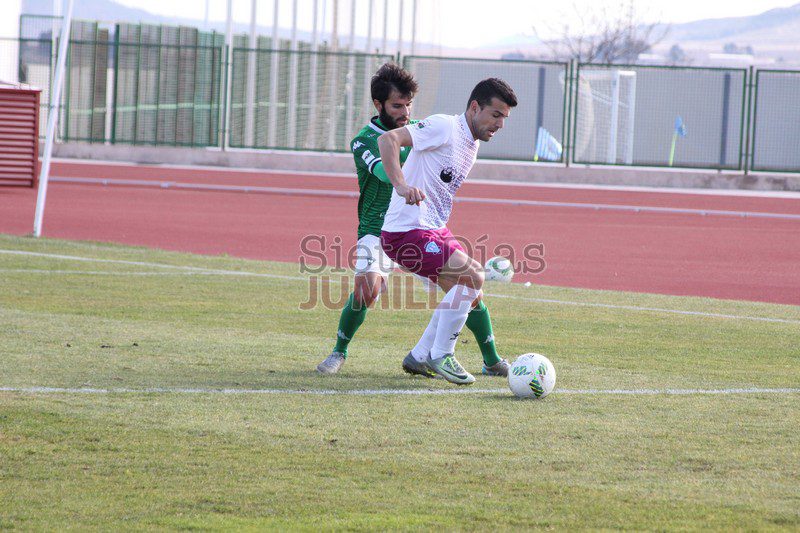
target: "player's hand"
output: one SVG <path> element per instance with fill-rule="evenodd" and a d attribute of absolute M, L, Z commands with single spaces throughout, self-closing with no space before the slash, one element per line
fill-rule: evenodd
<path fill-rule="evenodd" d="M 397 190 L 398 194 L 404 197 L 408 205 L 418 205 L 421 201 L 425 200 L 426 196 L 424 192 L 420 188 L 412 187 L 405 186 Z"/>

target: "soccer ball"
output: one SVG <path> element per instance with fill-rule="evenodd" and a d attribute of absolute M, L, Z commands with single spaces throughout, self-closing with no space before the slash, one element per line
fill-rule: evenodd
<path fill-rule="evenodd" d="M 495 256 L 488 260 L 485 266 L 485 279 L 491 281 L 498 281 L 506 283 L 510 282 L 514 274 L 513 267 L 510 260 L 501 256 Z"/>
<path fill-rule="evenodd" d="M 508 375 L 509 388 L 517 397 L 542 399 L 554 390 L 556 379 L 556 373 L 553 365 L 547 357 L 536 353 L 528 353 L 518 357 L 511 366 Z"/>

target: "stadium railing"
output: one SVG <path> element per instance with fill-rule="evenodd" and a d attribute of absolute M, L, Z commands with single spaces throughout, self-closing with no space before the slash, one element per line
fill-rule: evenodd
<path fill-rule="evenodd" d="M 566 90 L 568 63 L 518 60 L 502 60 L 416 56 L 404 56 L 403 65 L 414 74 L 420 85 L 420 91 L 414 100 L 414 116 L 422 117 L 435 113 L 459 114 L 465 110 L 470 92 L 477 81 L 489 77 L 499 77 L 508 82 L 514 89 L 518 97 L 518 105 L 512 112 L 513 117 L 506 122 L 503 134 L 481 147 L 481 158 L 488 159 L 532 160 L 564 162 L 563 150 L 555 150 L 547 154 L 542 150 L 537 158 L 537 142 L 543 129 L 558 145 L 562 145 L 566 126 L 567 107 Z"/>
<path fill-rule="evenodd" d="M 622 65 L 578 64 L 574 82 L 572 136 L 573 162 L 578 164 L 700 168 L 726 170 L 744 170 L 747 89 L 748 69 Z"/>
<path fill-rule="evenodd" d="M 483 147 L 481 158 L 566 164 L 671 167 L 742 171 L 800 172 L 800 154 L 792 148 L 800 138 L 800 71 L 600 64 L 412 56 L 397 58 L 415 74 L 421 89 L 414 102 L 414 116 L 462 112 L 474 81 L 493 75 L 506 79 L 517 91 L 520 102 L 502 135 Z M 223 35 L 184 28 L 127 23 L 104 28 L 96 22 L 76 21 L 71 43 L 59 129 L 59 140 L 97 143 L 256 149 L 346 151 L 348 142 L 374 112 L 369 94 L 369 80 L 378 66 L 394 57 L 326 49 L 311 52 L 309 43 L 299 43 L 294 51 L 284 39 L 274 49 L 268 37 L 260 37 L 254 50 L 247 47 L 247 35 L 235 35 L 229 68 Z M 25 17 L 20 39 L 0 39 L 0 62 L 17 62 L 20 81 L 41 88 L 40 135 L 46 122 L 56 45 L 50 38 L 59 19 Z"/>
<path fill-rule="evenodd" d="M 750 169 L 758 171 L 787 172 L 800 172 L 800 152 L 797 148 L 800 143 L 800 71 L 780 70 L 758 70 L 755 74 L 753 100 L 750 163 Z"/>
<path fill-rule="evenodd" d="M 260 148 L 298 150 L 346 151 L 349 142 L 374 113 L 370 93 L 370 80 L 377 68 L 393 58 L 387 55 L 323 51 L 234 48 L 232 52 L 230 108 L 228 112 L 229 128 L 229 146 L 235 148 Z"/>

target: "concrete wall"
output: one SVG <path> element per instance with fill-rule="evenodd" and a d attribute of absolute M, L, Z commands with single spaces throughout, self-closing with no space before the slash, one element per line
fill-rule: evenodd
<path fill-rule="evenodd" d="M 678 169 L 652 169 L 648 168 L 565 166 L 558 165 L 479 160 L 469 177 L 475 178 L 531 182 L 690 188 L 800 191 L 800 174 L 744 174 L 740 172 L 724 172 Z M 353 158 L 347 153 L 270 151 L 223 151 L 212 149 L 154 147 L 77 143 L 57 144 L 54 148 L 54 157 L 127 162 L 142 164 L 155 164 L 196 165 L 293 171 L 353 173 Z"/>

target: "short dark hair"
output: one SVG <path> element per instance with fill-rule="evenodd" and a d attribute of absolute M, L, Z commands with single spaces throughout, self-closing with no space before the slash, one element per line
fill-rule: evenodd
<path fill-rule="evenodd" d="M 384 103 L 389 97 L 392 91 L 395 90 L 403 96 L 412 98 L 418 89 L 418 85 L 412 74 L 407 71 L 399 65 L 393 62 L 389 62 L 381 66 L 372 78 L 370 87 L 372 99 Z"/>
<path fill-rule="evenodd" d="M 480 108 L 482 108 L 489 104 L 493 98 L 497 98 L 503 101 L 510 107 L 515 107 L 517 104 L 517 98 L 512 88 L 504 81 L 498 78 L 489 78 L 481 81 L 475 86 L 470 95 L 468 100 L 467 109 L 473 100 L 477 102 Z"/>

